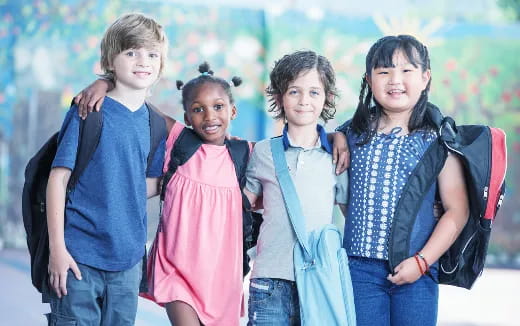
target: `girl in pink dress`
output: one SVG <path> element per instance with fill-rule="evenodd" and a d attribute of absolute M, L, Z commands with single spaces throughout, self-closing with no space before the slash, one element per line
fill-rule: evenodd
<path fill-rule="evenodd" d="M 198 67 L 201 74 L 184 85 L 178 81 L 178 88 L 182 90 L 182 102 L 185 112 L 184 119 L 187 126 L 191 126 L 204 143 L 187 162 L 179 167 L 166 186 L 161 220 L 148 260 L 148 293 L 142 295 L 164 306 L 172 323 L 176 325 L 239 325 L 242 303 L 242 196 L 235 172 L 234 164 L 224 143 L 230 121 L 236 117 L 237 112 L 228 82 L 213 75 L 206 63 Z M 168 168 L 171 152 L 177 138 L 185 126 L 172 120 L 172 125 L 166 144 L 164 171 Z M 232 82 L 237 87 L 241 81 L 235 77 Z"/>

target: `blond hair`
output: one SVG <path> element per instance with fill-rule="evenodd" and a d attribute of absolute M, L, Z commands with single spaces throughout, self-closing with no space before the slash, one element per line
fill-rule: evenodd
<path fill-rule="evenodd" d="M 101 42 L 101 54 L 100 63 L 104 73 L 102 77 L 115 81 L 115 76 L 114 72 L 111 68 L 114 58 L 122 52 L 129 49 L 148 48 L 158 48 L 161 54 L 161 60 L 159 76 L 162 72 L 167 53 L 168 41 L 162 26 L 153 19 L 139 13 L 130 13 L 121 16 L 107 29 Z"/>

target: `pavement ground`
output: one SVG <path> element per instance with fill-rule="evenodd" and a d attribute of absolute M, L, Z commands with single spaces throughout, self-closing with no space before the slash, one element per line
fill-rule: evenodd
<path fill-rule="evenodd" d="M 518 299 L 520 292 L 520 270 L 485 269 L 483 275 L 478 279 L 473 288 L 469 290 L 448 286 L 441 286 L 438 325 L 443 326 L 514 326 L 520 325 L 520 307 Z M 43 314 L 49 312 L 48 304 L 42 304 L 39 293 L 33 288 L 30 279 L 30 273 L 29 258 L 26 250 L 5 249 L 0 251 L 0 288 L 2 292 L 0 299 L 0 324 L 7 326 L 32 326 L 47 325 Z M 165 326 L 169 325 L 164 309 L 150 301 L 140 298 L 135 326 Z M 247 325 L 244 317 L 240 325 Z"/>

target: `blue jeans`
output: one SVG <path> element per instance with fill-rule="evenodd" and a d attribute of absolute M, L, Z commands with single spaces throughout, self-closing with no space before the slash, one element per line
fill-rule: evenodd
<path fill-rule="evenodd" d="M 386 279 L 389 273 L 388 261 L 382 260 L 350 256 L 349 265 L 353 286 L 357 322 L 357 326 L 372 325 L 383 326 L 387 325 L 398 326 L 402 325 L 413 326 L 436 326 L 438 301 L 438 284 L 428 276 L 423 276 L 413 283 L 399 286 L 392 283 Z"/>
<path fill-rule="evenodd" d="M 298 294 L 295 282 L 281 279 L 259 278 L 255 278 L 250 281 L 248 310 L 248 326 L 300 326 L 300 312 Z"/>
<path fill-rule="evenodd" d="M 48 322 L 50 326 L 76 325 L 80 326 L 101 325 L 134 325 L 137 307 L 142 261 L 126 271 L 114 272 L 104 271 L 81 264 L 78 264 L 83 279 L 78 281 L 70 269 L 68 273 L 67 280 L 67 295 L 59 299 L 51 288 L 49 295 L 51 311 L 47 316 Z"/>

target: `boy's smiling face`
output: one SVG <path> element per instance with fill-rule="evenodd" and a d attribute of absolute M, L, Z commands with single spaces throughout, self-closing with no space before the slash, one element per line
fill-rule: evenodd
<path fill-rule="evenodd" d="M 141 90 L 149 88 L 158 79 L 161 63 L 161 52 L 156 49 L 138 48 L 140 49 L 128 49 L 123 51 L 114 57 L 111 67 L 116 77 L 116 87 L 122 87 L 126 89 L 137 90 Z"/>
<path fill-rule="evenodd" d="M 311 69 L 300 73 L 296 79 L 289 83 L 287 91 L 283 94 L 280 105 L 283 106 L 285 116 L 289 124 L 300 126 L 312 125 L 316 124 L 324 108 L 326 96 L 324 86 L 316 69 Z"/>

